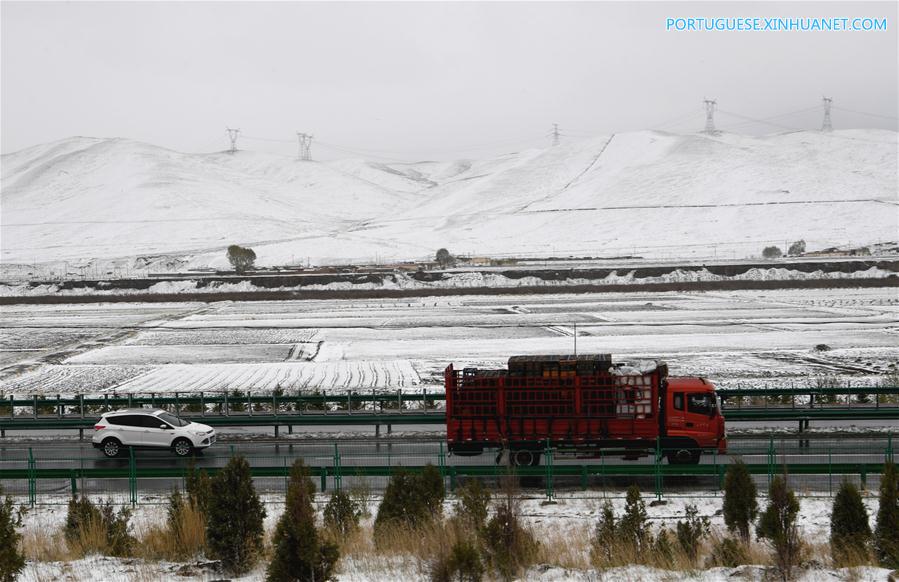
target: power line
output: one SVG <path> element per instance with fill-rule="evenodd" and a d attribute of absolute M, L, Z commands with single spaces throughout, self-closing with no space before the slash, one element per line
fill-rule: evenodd
<path fill-rule="evenodd" d="M 864 112 L 836 106 L 832 108 L 842 111 L 879 118 L 894 120 L 894 121 L 898 119 L 897 117 L 878 114 Z"/>

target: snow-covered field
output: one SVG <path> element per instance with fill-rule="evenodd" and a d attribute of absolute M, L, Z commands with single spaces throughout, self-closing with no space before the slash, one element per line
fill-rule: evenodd
<path fill-rule="evenodd" d="M 123 392 L 270 391 L 279 388 L 288 393 L 311 389 L 334 391 L 381 389 L 415 391 L 440 388 L 446 364 L 502 368 L 510 355 L 572 352 L 576 325 L 578 353 L 611 352 L 617 360 L 658 356 L 668 361 L 672 375 L 705 375 L 722 387 L 812 385 L 824 376 L 867 386 L 898 370 L 899 360 L 899 298 L 895 287 L 868 289 L 750 291 L 691 293 L 567 294 L 532 296 L 473 296 L 402 299 L 285 301 L 146 304 L 6 305 L 0 315 L 0 391 L 4 394 L 58 394 Z"/>
<path fill-rule="evenodd" d="M 212 580 L 218 577 L 214 572 L 186 564 L 121 559 L 96 556 L 72 562 L 29 562 L 21 580 L 36 581 L 58 578 L 70 580 L 155 580 L 159 579 Z M 604 499 L 584 498 L 577 494 L 564 494 L 557 497 L 555 504 L 545 504 L 543 496 L 525 497 L 521 505 L 521 513 L 526 523 L 533 528 L 539 539 L 558 539 L 558 532 L 567 532 L 581 540 L 587 539 L 601 512 Z M 602 571 L 570 569 L 538 565 L 528 571 L 522 579 L 559 582 L 567 580 L 579 581 L 616 580 L 638 581 L 689 580 L 715 582 L 735 579 L 764 580 L 764 569 L 757 567 L 721 568 L 692 572 L 670 572 L 639 566 Z M 379 559 L 346 557 L 340 563 L 339 581 L 359 581 L 428 580 L 426 565 L 413 558 L 403 560 L 386 556 Z M 644 497 L 651 527 L 655 530 L 662 526 L 671 528 L 678 519 L 682 519 L 687 503 L 696 505 L 700 515 L 710 518 L 713 531 L 724 532 L 720 498 L 669 499 L 666 504 L 653 506 L 650 497 Z M 829 537 L 829 522 L 832 499 L 800 497 L 799 527 L 804 540 L 811 543 L 825 543 Z M 66 510 L 62 497 L 58 505 L 39 506 L 26 513 L 23 533 L 56 531 L 64 525 Z M 889 571 L 883 569 L 831 570 L 819 566 L 800 573 L 799 580 L 858 580 L 885 581 Z M 131 519 L 131 533 L 139 534 L 151 525 L 164 523 L 166 505 L 137 505 Z M 283 500 L 264 496 L 267 511 L 265 530 L 272 531 L 283 509 Z M 863 500 L 873 527 L 877 505 L 876 498 L 869 494 Z M 235 580 L 264 581 L 264 568 L 260 566 L 248 575 Z M 617 496 L 610 498 L 618 516 L 624 511 L 624 498 Z M 375 514 L 380 497 L 373 496 L 369 507 L 370 513 Z M 316 502 L 320 513 L 327 500 L 327 495 L 319 495 Z M 452 513 L 453 499 L 446 501 L 444 514 Z M 766 500 L 760 497 L 760 506 L 764 507 Z M 371 525 L 368 517 L 362 525 Z"/>
<path fill-rule="evenodd" d="M 64 261 L 68 274 L 152 269 L 158 271 L 199 267 L 227 267 L 225 247 L 237 243 L 254 248 L 260 265 L 273 265 L 433 258 L 437 249 L 478 256 L 584 256 L 637 254 L 650 257 L 758 257 L 763 247 L 805 239 L 809 250 L 896 240 L 897 227 L 897 135 L 894 131 L 867 129 L 826 133 L 806 131 L 755 137 L 724 132 L 716 135 L 643 131 L 572 140 L 558 147 L 512 152 L 492 159 L 388 164 L 356 160 L 313 162 L 258 152 L 186 154 L 124 139 L 71 138 L 2 156 L 2 263 L 26 265 Z"/>

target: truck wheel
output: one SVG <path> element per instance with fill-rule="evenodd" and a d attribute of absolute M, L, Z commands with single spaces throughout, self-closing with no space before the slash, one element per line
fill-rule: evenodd
<path fill-rule="evenodd" d="M 680 449 L 678 450 L 667 454 L 668 461 L 670 465 L 694 465 L 699 464 L 701 456 L 701 451 L 693 449 Z"/>
<path fill-rule="evenodd" d="M 532 451 L 527 449 L 521 449 L 519 450 L 511 451 L 510 456 L 511 464 L 514 466 L 528 467 L 529 466 L 539 466 L 540 453 L 536 451 Z"/>

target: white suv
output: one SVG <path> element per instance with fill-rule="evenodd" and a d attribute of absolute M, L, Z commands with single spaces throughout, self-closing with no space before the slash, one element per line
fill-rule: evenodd
<path fill-rule="evenodd" d="M 92 438 L 93 446 L 102 450 L 107 457 L 116 457 L 125 447 L 144 448 L 164 448 L 172 450 L 178 456 L 187 456 L 195 451 L 212 445 L 216 439 L 215 430 L 206 425 L 183 420 L 163 410 L 145 409 L 131 409 L 105 413 L 94 427 L 95 432 Z"/>

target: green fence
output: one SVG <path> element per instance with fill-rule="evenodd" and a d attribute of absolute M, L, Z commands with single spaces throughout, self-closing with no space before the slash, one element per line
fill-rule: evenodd
<path fill-rule="evenodd" d="M 416 393 L 374 391 L 370 393 L 351 392 L 342 394 L 300 393 L 290 395 L 238 393 L 196 394 L 105 395 L 100 397 L 74 396 L 0 397 L 0 436 L 5 436 L 7 430 L 75 429 L 81 432 L 92 427 L 95 420 L 105 411 L 146 406 L 166 409 L 175 414 L 214 426 L 273 426 L 277 435 L 280 426 L 291 432 L 294 426 L 361 425 L 441 424 L 446 421 L 441 405 L 446 395 L 423 391 Z M 757 421 L 798 421 L 800 429 L 807 428 L 812 420 L 899 420 L 899 387 L 882 387 L 729 389 L 717 391 L 722 399 L 722 412 L 728 422 Z"/>
<path fill-rule="evenodd" d="M 465 479 L 478 478 L 497 482 L 512 472 L 531 491 L 552 499 L 559 490 L 576 491 L 587 496 L 619 495 L 633 482 L 646 491 L 651 491 L 658 497 L 720 495 L 727 466 L 736 458 L 742 458 L 763 491 L 775 474 L 787 473 L 793 486 L 807 495 L 831 496 L 844 478 L 864 488 L 877 488 L 884 461 L 895 460 L 892 434 L 872 438 L 816 439 L 803 448 L 796 439 L 745 440 L 733 445 L 728 455 L 706 454 L 697 465 L 671 465 L 665 459 L 669 451 L 657 447 L 628 462 L 619 456 L 601 455 L 585 458 L 549 446 L 539 451 L 539 465 L 510 467 L 507 455 L 494 450 L 478 456 L 468 457 L 449 455 L 442 441 L 423 442 L 317 441 L 275 445 L 247 444 L 215 447 L 193 460 L 178 459 L 169 454 L 129 450 L 125 457 L 110 459 L 73 447 L 0 448 L 0 481 L 7 492 L 27 499 L 30 505 L 65 503 L 74 492 L 123 504 L 163 503 L 173 487 L 181 487 L 191 464 L 213 475 L 235 455 L 243 455 L 249 460 L 257 488 L 267 500 L 282 501 L 291 464 L 299 457 L 309 466 L 320 490 L 360 488 L 370 491 L 381 490 L 396 470 L 420 471 L 429 463 L 438 468 L 451 490 Z"/>

